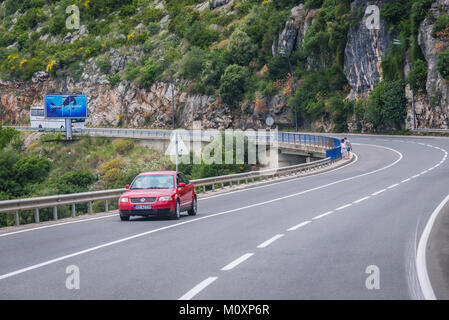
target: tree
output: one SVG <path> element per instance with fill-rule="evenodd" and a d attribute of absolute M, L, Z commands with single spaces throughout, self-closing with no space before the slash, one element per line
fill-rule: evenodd
<path fill-rule="evenodd" d="M 13 167 L 16 177 L 17 181 L 23 185 L 31 183 L 38 183 L 44 181 L 48 174 L 50 170 L 50 161 L 45 158 L 37 156 L 28 156 L 22 158 L 15 163 Z"/>
<path fill-rule="evenodd" d="M 182 72 L 187 79 L 191 80 L 195 80 L 200 76 L 203 69 L 204 59 L 204 51 L 197 47 L 192 47 L 183 58 L 182 67 Z"/>
<path fill-rule="evenodd" d="M 247 34 L 243 31 L 237 28 L 231 35 L 228 47 L 229 51 L 230 57 L 233 63 L 238 64 L 244 66 L 248 65 L 251 60 L 256 56 L 257 52 L 257 46 L 251 42 L 251 40 Z"/>
<path fill-rule="evenodd" d="M 423 60 L 417 59 L 414 63 L 410 72 L 407 76 L 406 82 L 410 85 L 410 88 L 415 92 L 420 93 L 424 93 L 426 89 L 427 71 L 427 65 Z"/>
<path fill-rule="evenodd" d="M 408 101 L 405 95 L 405 82 L 401 80 L 395 81 L 382 81 L 370 94 L 367 106 L 367 112 L 366 119 L 373 124 L 376 129 L 400 129 L 402 126 L 406 117 Z"/>
<path fill-rule="evenodd" d="M 437 67 L 439 72 L 444 79 L 449 80 L 449 49 L 447 49 L 439 54 L 438 59 Z"/>
<path fill-rule="evenodd" d="M 245 90 L 245 86 L 247 77 L 247 73 L 243 67 L 234 64 L 228 66 L 225 71 L 221 78 L 221 82 L 220 91 L 221 99 L 227 104 L 231 106 L 235 106 L 243 97 Z"/>

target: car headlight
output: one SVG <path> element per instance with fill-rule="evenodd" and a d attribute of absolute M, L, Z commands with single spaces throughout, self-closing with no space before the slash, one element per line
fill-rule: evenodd
<path fill-rule="evenodd" d="M 122 197 L 124 198 L 120 198 L 120 202 L 123 202 L 121 203 L 126 202 L 127 203 L 128 202 L 128 198 L 126 197 Z"/>
<path fill-rule="evenodd" d="M 171 196 L 161 196 L 163 197 L 159 197 L 159 201 L 171 201 L 173 200 Z"/>

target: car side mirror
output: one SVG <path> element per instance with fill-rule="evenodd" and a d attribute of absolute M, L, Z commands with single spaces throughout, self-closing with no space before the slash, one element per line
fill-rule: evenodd
<path fill-rule="evenodd" d="M 131 188 L 130 187 L 128 183 L 125 187 L 127 189 Z"/>
<path fill-rule="evenodd" d="M 186 185 L 185 183 L 179 183 L 178 186 L 179 188 L 183 188 L 187 186 Z"/>

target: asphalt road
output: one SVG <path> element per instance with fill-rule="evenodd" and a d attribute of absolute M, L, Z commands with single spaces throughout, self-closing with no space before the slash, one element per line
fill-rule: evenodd
<path fill-rule="evenodd" d="M 347 166 L 325 173 L 203 199 L 199 203 L 199 215 L 195 217 L 183 216 L 179 222 L 154 219 L 137 219 L 122 223 L 117 216 L 15 234 L 0 236 L 0 299 L 279 299 L 423 299 L 416 271 L 416 252 L 421 234 L 431 214 L 448 193 L 449 167 L 445 150 L 449 150 L 449 139 L 351 136 L 350 140 L 359 159 Z M 80 289 L 70 290 L 66 288 L 67 267 L 74 265 L 80 269 Z M 367 289 L 368 266 L 375 266 L 379 272 L 379 288 Z"/>

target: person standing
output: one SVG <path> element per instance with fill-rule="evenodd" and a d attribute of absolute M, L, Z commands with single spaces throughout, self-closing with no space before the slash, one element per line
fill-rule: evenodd
<path fill-rule="evenodd" d="M 347 150 L 346 146 L 346 142 L 345 139 L 341 139 L 341 156 L 344 160 L 346 158 Z"/>
<path fill-rule="evenodd" d="M 352 146 L 349 140 L 345 137 L 344 140 L 345 140 L 346 152 L 347 150 L 346 154 L 346 158 L 349 159 L 350 157 L 350 153 L 352 149 Z"/>

